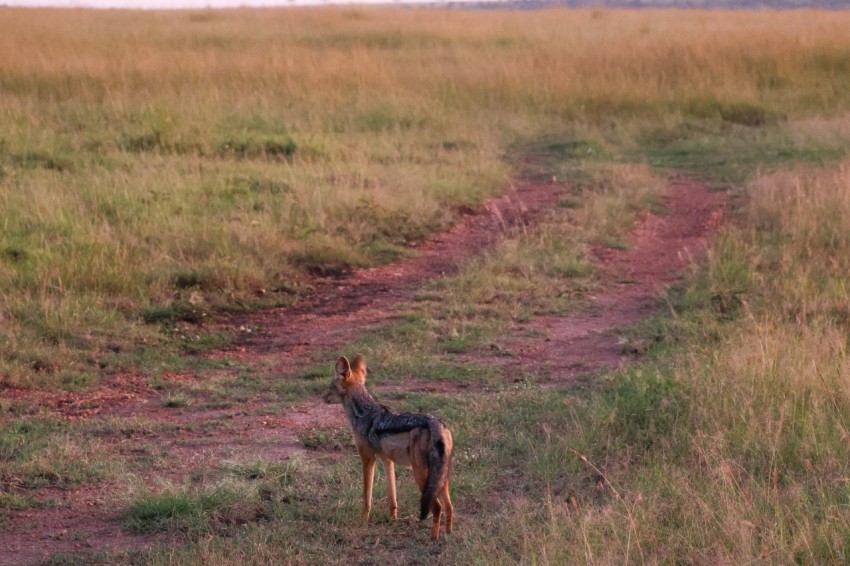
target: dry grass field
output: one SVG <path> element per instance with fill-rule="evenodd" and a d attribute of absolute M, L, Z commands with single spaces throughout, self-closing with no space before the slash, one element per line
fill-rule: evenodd
<path fill-rule="evenodd" d="M 152 12 L 0 9 L 0 530 L 23 517 L 97 491 L 127 537 L 164 536 L 131 550 L 87 548 L 52 553 L 47 564 L 514 563 L 843 563 L 850 560 L 850 398 L 848 361 L 850 242 L 850 13 L 813 11 L 670 11 L 558 10 L 519 12 L 366 8 Z M 157 446 L 159 437 L 231 429 L 234 421 L 182 424 L 117 415 L 67 421 L 20 394 L 83 393 L 131 374 L 161 394 L 161 406 L 184 412 L 236 409 L 262 397 L 262 411 L 286 412 L 297 403 L 313 402 L 337 352 L 314 351 L 312 365 L 291 376 L 256 362 L 225 363 L 214 353 L 237 338 L 222 322 L 309 299 L 318 280 L 416 255 L 417 245 L 520 180 L 560 183 L 571 191 L 540 222 L 501 234 L 502 242 L 452 275 L 429 281 L 396 324 L 352 337 L 344 352 L 357 348 L 402 376 L 393 406 L 437 411 L 451 424 L 457 445 L 458 532 L 440 545 L 424 545 L 414 523 L 355 525 L 359 469 L 341 428 L 310 433 L 295 458 L 189 463 Z M 646 210 L 663 216 L 667 180 L 683 176 L 729 193 L 730 211 L 703 258 L 662 295 L 665 310 L 622 333 L 623 347 L 638 359 L 567 390 L 535 385 L 540 375 L 506 386 L 497 366 L 469 362 L 463 356 L 508 341 L 514 325 L 575 310 L 601 282 L 593 261 L 599 249 L 628 249 L 631 228 Z M 428 381 L 440 375 L 484 385 L 464 393 L 406 390 L 404 380 Z M 203 386 L 166 386 L 173 374 L 189 375 Z"/>
<path fill-rule="evenodd" d="M 82 387 L 103 375 L 102 367 L 140 363 L 127 353 L 136 344 L 160 340 L 145 323 L 202 318 L 212 310 L 287 303 L 308 273 L 328 274 L 387 261 L 404 254 L 406 244 L 451 224 L 454 208 L 503 190 L 515 167 L 507 156 L 550 136 L 568 137 L 567 155 L 599 151 L 613 159 L 676 161 L 735 177 L 734 167 L 767 158 L 779 163 L 798 154 L 816 159 L 834 147 L 829 119 L 808 143 L 792 140 L 800 119 L 841 115 L 848 105 L 848 52 L 843 13 L 811 12 L 552 11 L 528 12 L 331 9 L 156 13 L 4 10 L 0 70 L 3 225 L 2 240 L 2 364 L 6 381 Z M 729 134 L 736 142 L 769 146 L 765 157 L 746 145 L 698 164 L 699 152 L 740 126 L 745 135 Z"/>

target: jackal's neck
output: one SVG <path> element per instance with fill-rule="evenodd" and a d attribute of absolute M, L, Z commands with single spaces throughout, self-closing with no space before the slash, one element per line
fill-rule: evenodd
<path fill-rule="evenodd" d="M 349 389 L 343 400 L 343 404 L 345 412 L 350 422 L 356 429 L 356 424 L 361 422 L 368 416 L 381 413 L 384 409 L 369 393 L 363 384 L 356 384 Z"/>

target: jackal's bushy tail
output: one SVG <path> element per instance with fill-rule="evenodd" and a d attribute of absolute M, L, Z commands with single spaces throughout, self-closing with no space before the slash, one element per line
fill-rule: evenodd
<path fill-rule="evenodd" d="M 431 417 L 429 422 L 430 444 L 428 455 L 428 462 L 429 472 L 425 488 L 422 493 L 420 507 L 420 521 L 428 516 L 437 494 L 447 482 L 450 468 L 450 446 L 447 446 L 445 436 L 445 427 L 438 419 Z"/>

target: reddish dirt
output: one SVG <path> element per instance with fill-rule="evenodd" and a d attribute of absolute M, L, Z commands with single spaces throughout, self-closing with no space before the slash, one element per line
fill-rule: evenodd
<path fill-rule="evenodd" d="M 411 298 L 424 282 L 456 272 L 466 260 L 477 256 L 496 242 L 509 230 L 526 225 L 551 208 L 569 191 L 560 184 L 526 184 L 514 188 L 506 195 L 488 200 L 482 208 L 476 211 L 467 210 L 462 219 L 449 230 L 415 246 L 416 256 L 375 268 L 356 270 L 346 279 L 325 279 L 317 281 L 315 293 L 293 306 L 228 320 L 228 324 L 235 328 L 258 326 L 263 330 L 259 333 L 243 334 L 236 347 L 218 354 L 238 358 L 262 356 L 269 357 L 282 373 L 299 369 L 313 352 L 339 349 L 360 333 L 384 324 L 397 314 L 395 306 Z"/>
<path fill-rule="evenodd" d="M 502 352 L 477 352 L 468 357 L 503 366 L 511 381 L 533 374 L 553 386 L 571 386 L 578 378 L 619 365 L 630 357 L 623 351 L 617 331 L 657 312 L 659 291 L 676 281 L 684 269 L 704 252 L 706 238 L 722 220 L 726 195 L 689 180 L 674 181 L 666 198 L 667 215 L 646 214 L 636 222 L 628 250 L 598 249 L 595 254 L 601 273 L 601 284 L 583 311 L 568 317 L 538 317 L 510 329 Z M 355 271 L 346 278 L 316 280 L 315 291 L 293 306 L 221 321 L 231 329 L 248 328 L 260 331 L 241 332 L 235 345 L 212 356 L 241 360 L 274 379 L 310 364 L 314 352 L 337 351 L 366 329 L 382 326 L 397 314 L 397 306 L 414 296 L 423 281 L 449 274 L 499 240 L 506 231 L 530 222 L 554 206 L 569 189 L 557 184 L 526 184 L 513 189 L 508 195 L 488 201 L 480 211 L 468 211 L 452 229 L 416 246 L 417 255 L 385 266 Z M 341 409 L 317 401 L 302 402 L 277 415 L 270 400 L 252 400 L 233 408 L 204 410 L 164 408 L 158 393 L 139 376 L 121 375 L 85 394 L 53 393 L 8 388 L 0 393 L 3 399 L 38 407 L 39 412 L 76 419 L 137 417 L 173 425 L 169 431 L 127 439 L 122 455 L 154 446 L 168 454 L 169 471 L 133 471 L 139 475 L 178 482 L 214 463 L 259 454 L 281 460 L 304 448 L 298 436 L 313 429 L 345 427 Z M 0 564 L 28 564 L 57 553 L 147 546 L 162 538 L 130 536 L 122 531 L 115 504 L 100 505 L 117 486 L 95 486 L 72 490 L 54 490 L 43 498 L 61 504 L 13 512 L 0 527 Z M 379 393 L 401 390 L 462 391 L 458 386 L 445 383 L 409 382 L 377 389 Z M 221 370 L 193 375 L 166 375 L 165 380 L 190 382 L 221 378 Z"/>
<path fill-rule="evenodd" d="M 621 330 L 651 316 L 660 310 L 659 297 L 664 288 L 676 282 L 687 268 L 704 255 L 708 237 L 723 221 L 726 194 L 689 180 L 677 180 L 671 184 L 665 201 L 667 212 L 663 215 L 645 213 L 637 222 L 632 232 L 628 249 L 622 250 L 608 248 L 595 250 L 597 264 L 601 269 L 602 287 L 589 297 L 591 303 L 579 313 L 564 317 L 539 317 L 512 329 L 513 338 L 505 345 L 509 356 L 490 357 L 489 362 L 503 365 L 520 381 L 528 372 L 543 377 L 545 382 L 563 385 L 602 370 L 617 367 L 629 359 L 629 353 L 624 350 Z M 523 338 L 531 331 L 544 337 L 535 339 Z"/>
<path fill-rule="evenodd" d="M 40 498 L 49 503 L 50 507 L 27 509 L 13 513 L 8 525 L 0 525 L 0 564 L 7 565 L 35 564 L 52 555 L 61 552 L 70 553 L 119 552 L 130 548 L 148 546 L 164 540 L 163 536 L 129 534 L 121 529 L 121 509 L 116 507 L 114 498 L 105 491 L 103 485 L 73 490 L 51 489 Z"/>

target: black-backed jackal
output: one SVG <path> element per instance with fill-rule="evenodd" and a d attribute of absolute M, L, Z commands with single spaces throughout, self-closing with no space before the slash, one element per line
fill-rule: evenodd
<path fill-rule="evenodd" d="M 365 388 L 366 366 L 364 357 L 358 354 L 351 363 L 343 356 L 336 362 L 336 374 L 324 396 L 327 403 L 342 403 L 353 432 L 354 440 L 363 465 L 363 521 L 367 522 L 371 508 L 372 490 L 376 460 L 380 458 L 386 471 L 390 518 L 397 519 L 397 507 L 394 464 L 412 467 L 414 478 L 421 492 L 420 509 L 420 520 L 425 519 L 430 511 L 433 515 L 433 525 L 430 538 L 433 542 L 439 538 L 441 513 L 444 507 L 446 516 L 446 534 L 452 531 L 453 509 L 449 492 L 449 470 L 453 445 L 451 433 L 443 423 L 433 416 L 416 413 L 395 413 L 375 400 Z"/>

